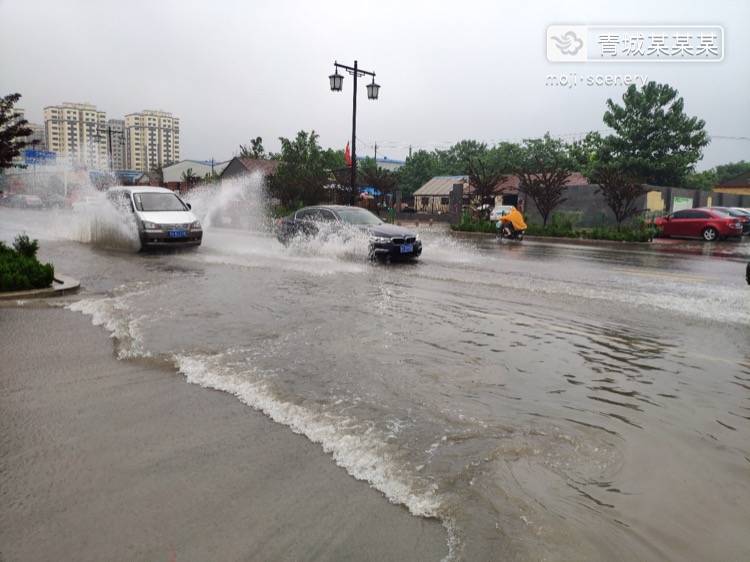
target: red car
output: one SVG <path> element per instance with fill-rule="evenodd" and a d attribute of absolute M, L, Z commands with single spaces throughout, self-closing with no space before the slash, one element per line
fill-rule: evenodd
<path fill-rule="evenodd" d="M 677 211 L 664 217 L 655 218 L 654 223 L 660 231 L 661 236 L 690 237 L 701 238 L 706 241 L 713 241 L 730 237 L 742 237 L 743 226 L 739 220 L 725 212 L 710 208 L 696 208 Z"/>

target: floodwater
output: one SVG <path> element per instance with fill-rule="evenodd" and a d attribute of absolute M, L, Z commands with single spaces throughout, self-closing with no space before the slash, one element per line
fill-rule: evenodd
<path fill-rule="evenodd" d="M 455 236 L 441 229 L 421 228 L 425 251 L 417 263 L 386 266 L 366 262 L 366 248 L 333 240 L 300 242 L 286 249 L 259 227 L 250 231 L 216 227 L 207 229 L 202 247 L 193 252 L 138 254 L 111 239 L 128 234 L 82 237 L 70 214 L 0 209 L 0 238 L 9 239 L 20 228 L 42 239 L 42 255 L 53 257 L 58 270 L 81 278 L 84 290 L 65 305 L 112 333 L 117 356 L 124 361 L 144 356 L 173 365 L 191 383 L 224 391 L 318 444 L 353 477 L 364 480 L 415 515 L 442 521 L 451 558 L 471 560 L 750 560 L 750 289 L 743 279 L 749 244 L 579 245 Z"/>

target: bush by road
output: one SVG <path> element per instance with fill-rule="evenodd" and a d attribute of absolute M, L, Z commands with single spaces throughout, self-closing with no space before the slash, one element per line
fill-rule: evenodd
<path fill-rule="evenodd" d="M 38 241 L 29 239 L 28 235 L 20 235 L 16 237 L 12 248 L 0 241 L 0 291 L 14 291 L 45 288 L 52 284 L 54 276 L 54 269 L 51 263 L 41 264 L 36 257 L 38 247 Z"/>

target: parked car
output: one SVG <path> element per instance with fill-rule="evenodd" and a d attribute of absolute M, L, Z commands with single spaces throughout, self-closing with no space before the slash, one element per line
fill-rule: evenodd
<path fill-rule="evenodd" d="M 71 207 L 75 213 L 79 213 L 96 212 L 97 206 L 101 204 L 102 200 L 95 196 L 84 196 L 82 197 L 78 197 L 72 202 Z"/>
<path fill-rule="evenodd" d="M 4 198 L 4 204 L 11 207 L 30 209 L 38 209 L 42 208 L 43 204 L 42 200 L 37 195 L 21 194 L 12 194 Z"/>
<path fill-rule="evenodd" d="M 745 235 L 750 234 L 750 212 L 746 211 L 745 209 L 733 207 L 711 207 L 711 209 L 722 211 L 737 219 L 743 225 L 743 230 L 742 234 Z"/>
<path fill-rule="evenodd" d="M 47 194 L 42 197 L 43 206 L 47 208 L 56 208 L 61 209 L 66 206 L 66 198 L 61 195 L 57 194 Z"/>
<path fill-rule="evenodd" d="M 493 208 L 490 213 L 489 217 L 490 221 L 495 222 L 499 220 L 501 216 L 507 215 L 513 211 L 515 207 L 511 205 L 498 205 Z"/>
<path fill-rule="evenodd" d="M 723 211 L 712 208 L 696 208 L 677 211 L 666 216 L 656 218 L 654 224 L 659 230 L 662 237 L 684 237 L 701 238 L 706 241 L 713 241 L 730 237 L 741 237 L 743 229 L 742 224 L 738 219 Z"/>
<path fill-rule="evenodd" d="M 399 226 L 385 223 L 370 211 L 357 207 L 332 205 L 305 207 L 288 216 L 275 221 L 277 238 L 286 245 L 297 235 L 316 236 L 323 227 L 345 233 L 347 228 L 353 228 L 369 234 L 369 253 L 371 258 L 386 259 L 414 259 L 420 256 L 422 251 L 422 244 L 415 232 Z"/>
<path fill-rule="evenodd" d="M 191 205 L 185 202 L 171 190 L 159 187 L 125 187 L 118 186 L 109 188 L 106 194 L 107 199 L 121 212 L 135 217 L 142 249 L 153 247 L 198 246 L 202 243 L 202 225 L 191 211 Z"/>

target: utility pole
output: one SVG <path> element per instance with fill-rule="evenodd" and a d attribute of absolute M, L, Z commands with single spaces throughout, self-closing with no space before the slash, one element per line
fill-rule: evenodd
<path fill-rule="evenodd" d="M 374 147 L 374 159 L 376 162 L 377 164 L 377 151 L 378 145 L 377 147 L 377 142 L 375 142 Z"/>
<path fill-rule="evenodd" d="M 108 146 L 109 162 L 109 168 L 111 172 L 113 169 L 113 158 L 112 135 L 112 131 L 111 126 L 107 123 Z"/>
<path fill-rule="evenodd" d="M 413 146 L 409 145 L 409 152 L 408 157 L 411 158 L 412 156 L 412 147 Z"/>
<path fill-rule="evenodd" d="M 352 160 L 351 172 L 350 205 L 354 205 L 356 201 L 356 197 L 355 193 L 356 187 L 356 171 L 357 167 L 356 152 L 356 119 L 357 97 L 358 63 L 356 59 L 354 62 L 353 74 L 353 101 L 352 124 L 351 154 Z"/>

